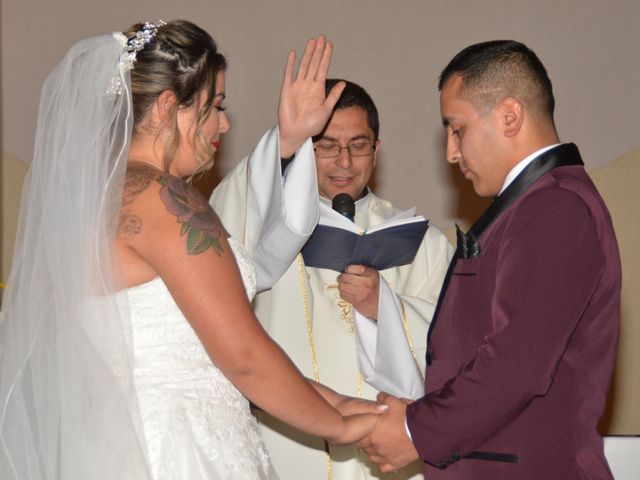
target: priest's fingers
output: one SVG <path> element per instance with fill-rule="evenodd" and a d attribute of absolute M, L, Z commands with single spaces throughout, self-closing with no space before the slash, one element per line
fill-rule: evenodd
<path fill-rule="evenodd" d="M 286 64 L 285 69 L 283 84 L 282 88 L 288 87 L 293 80 L 294 69 L 295 69 L 296 54 L 295 50 L 291 50 L 288 55 Z"/>
<path fill-rule="evenodd" d="M 337 280 L 339 284 L 348 284 L 358 286 L 367 286 L 371 288 L 378 288 L 379 284 L 379 274 L 375 269 L 371 269 L 362 274 L 357 274 L 345 272 L 338 275 Z"/>
<path fill-rule="evenodd" d="M 322 54 L 318 67 L 315 78 L 319 81 L 323 83 L 326 81 L 327 75 L 329 68 L 333 51 L 333 45 L 331 41 L 326 41 L 326 45 Z"/>
<path fill-rule="evenodd" d="M 346 273 L 352 274 L 360 276 L 373 276 L 378 275 L 378 271 L 370 267 L 363 265 L 352 264 L 347 266 L 345 270 L 345 274 Z"/>
<path fill-rule="evenodd" d="M 296 80 L 300 79 L 304 79 L 308 76 L 309 66 L 310 62 L 316 47 L 316 39 L 310 39 L 307 43 L 302 57 L 299 65 L 297 74 L 295 78 Z"/>
<path fill-rule="evenodd" d="M 308 67 L 307 78 L 310 80 L 314 80 L 318 79 L 318 70 L 326 54 L 329 57 L 325 60 L 328 69 L 332 52 L 332 47 L 331 43 L 326 41 L 326 38 L 321 34 L 316 40 L 315 47 Z"/>

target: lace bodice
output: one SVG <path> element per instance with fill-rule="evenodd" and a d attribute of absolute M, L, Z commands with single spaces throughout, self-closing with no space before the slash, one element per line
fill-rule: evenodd
<path fill-rule="evenodd" d="M 133 332 L 135 382 L 139 400 L 149 459 L 154 479 L 248 479 L 269 478 L 269 462 L 267 454 L 257 431 L 255 418 L 250 413 L 248 401 L 212 362 L 190 325 L 178 308 L 162 280 L 157 278 L 149 282 L 128 290 Z M 252 263 L 238 242 L 230 239 L 250 299 L 255 295 L 256 277 Z"/>

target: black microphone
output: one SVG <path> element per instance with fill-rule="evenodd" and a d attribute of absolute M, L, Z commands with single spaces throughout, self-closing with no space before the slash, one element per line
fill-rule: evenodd
<path fill-rule="evenodd" d="M 355 214 L 355 203 L 353 198 L 349 194 L 345 193 L 339 193 L 333 198 L 332 205 L 333 209 L 353 222 Z"/>

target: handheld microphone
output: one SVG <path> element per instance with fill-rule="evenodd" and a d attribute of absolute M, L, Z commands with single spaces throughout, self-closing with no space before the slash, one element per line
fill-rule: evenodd
<path fill-rule="evenodd" d="M 333 198 L 332 203 L 332 207 L 333 209 L 353 222 L 355 214 L 355 203 L 353 198 L 349 194 L 345 193 L 339 193 Z"/>

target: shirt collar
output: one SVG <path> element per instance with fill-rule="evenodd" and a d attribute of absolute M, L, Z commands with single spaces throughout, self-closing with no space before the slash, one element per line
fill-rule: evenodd
<path fill-rule="evenodd" d="M 545 152 L 561 144 L 557 143 L 542 148 L 534 152 L 516 164 L 510 171 L 507 175 L 504 182 L 499 194 L 501 194 L 513 181 L 533 160 Z"/>

